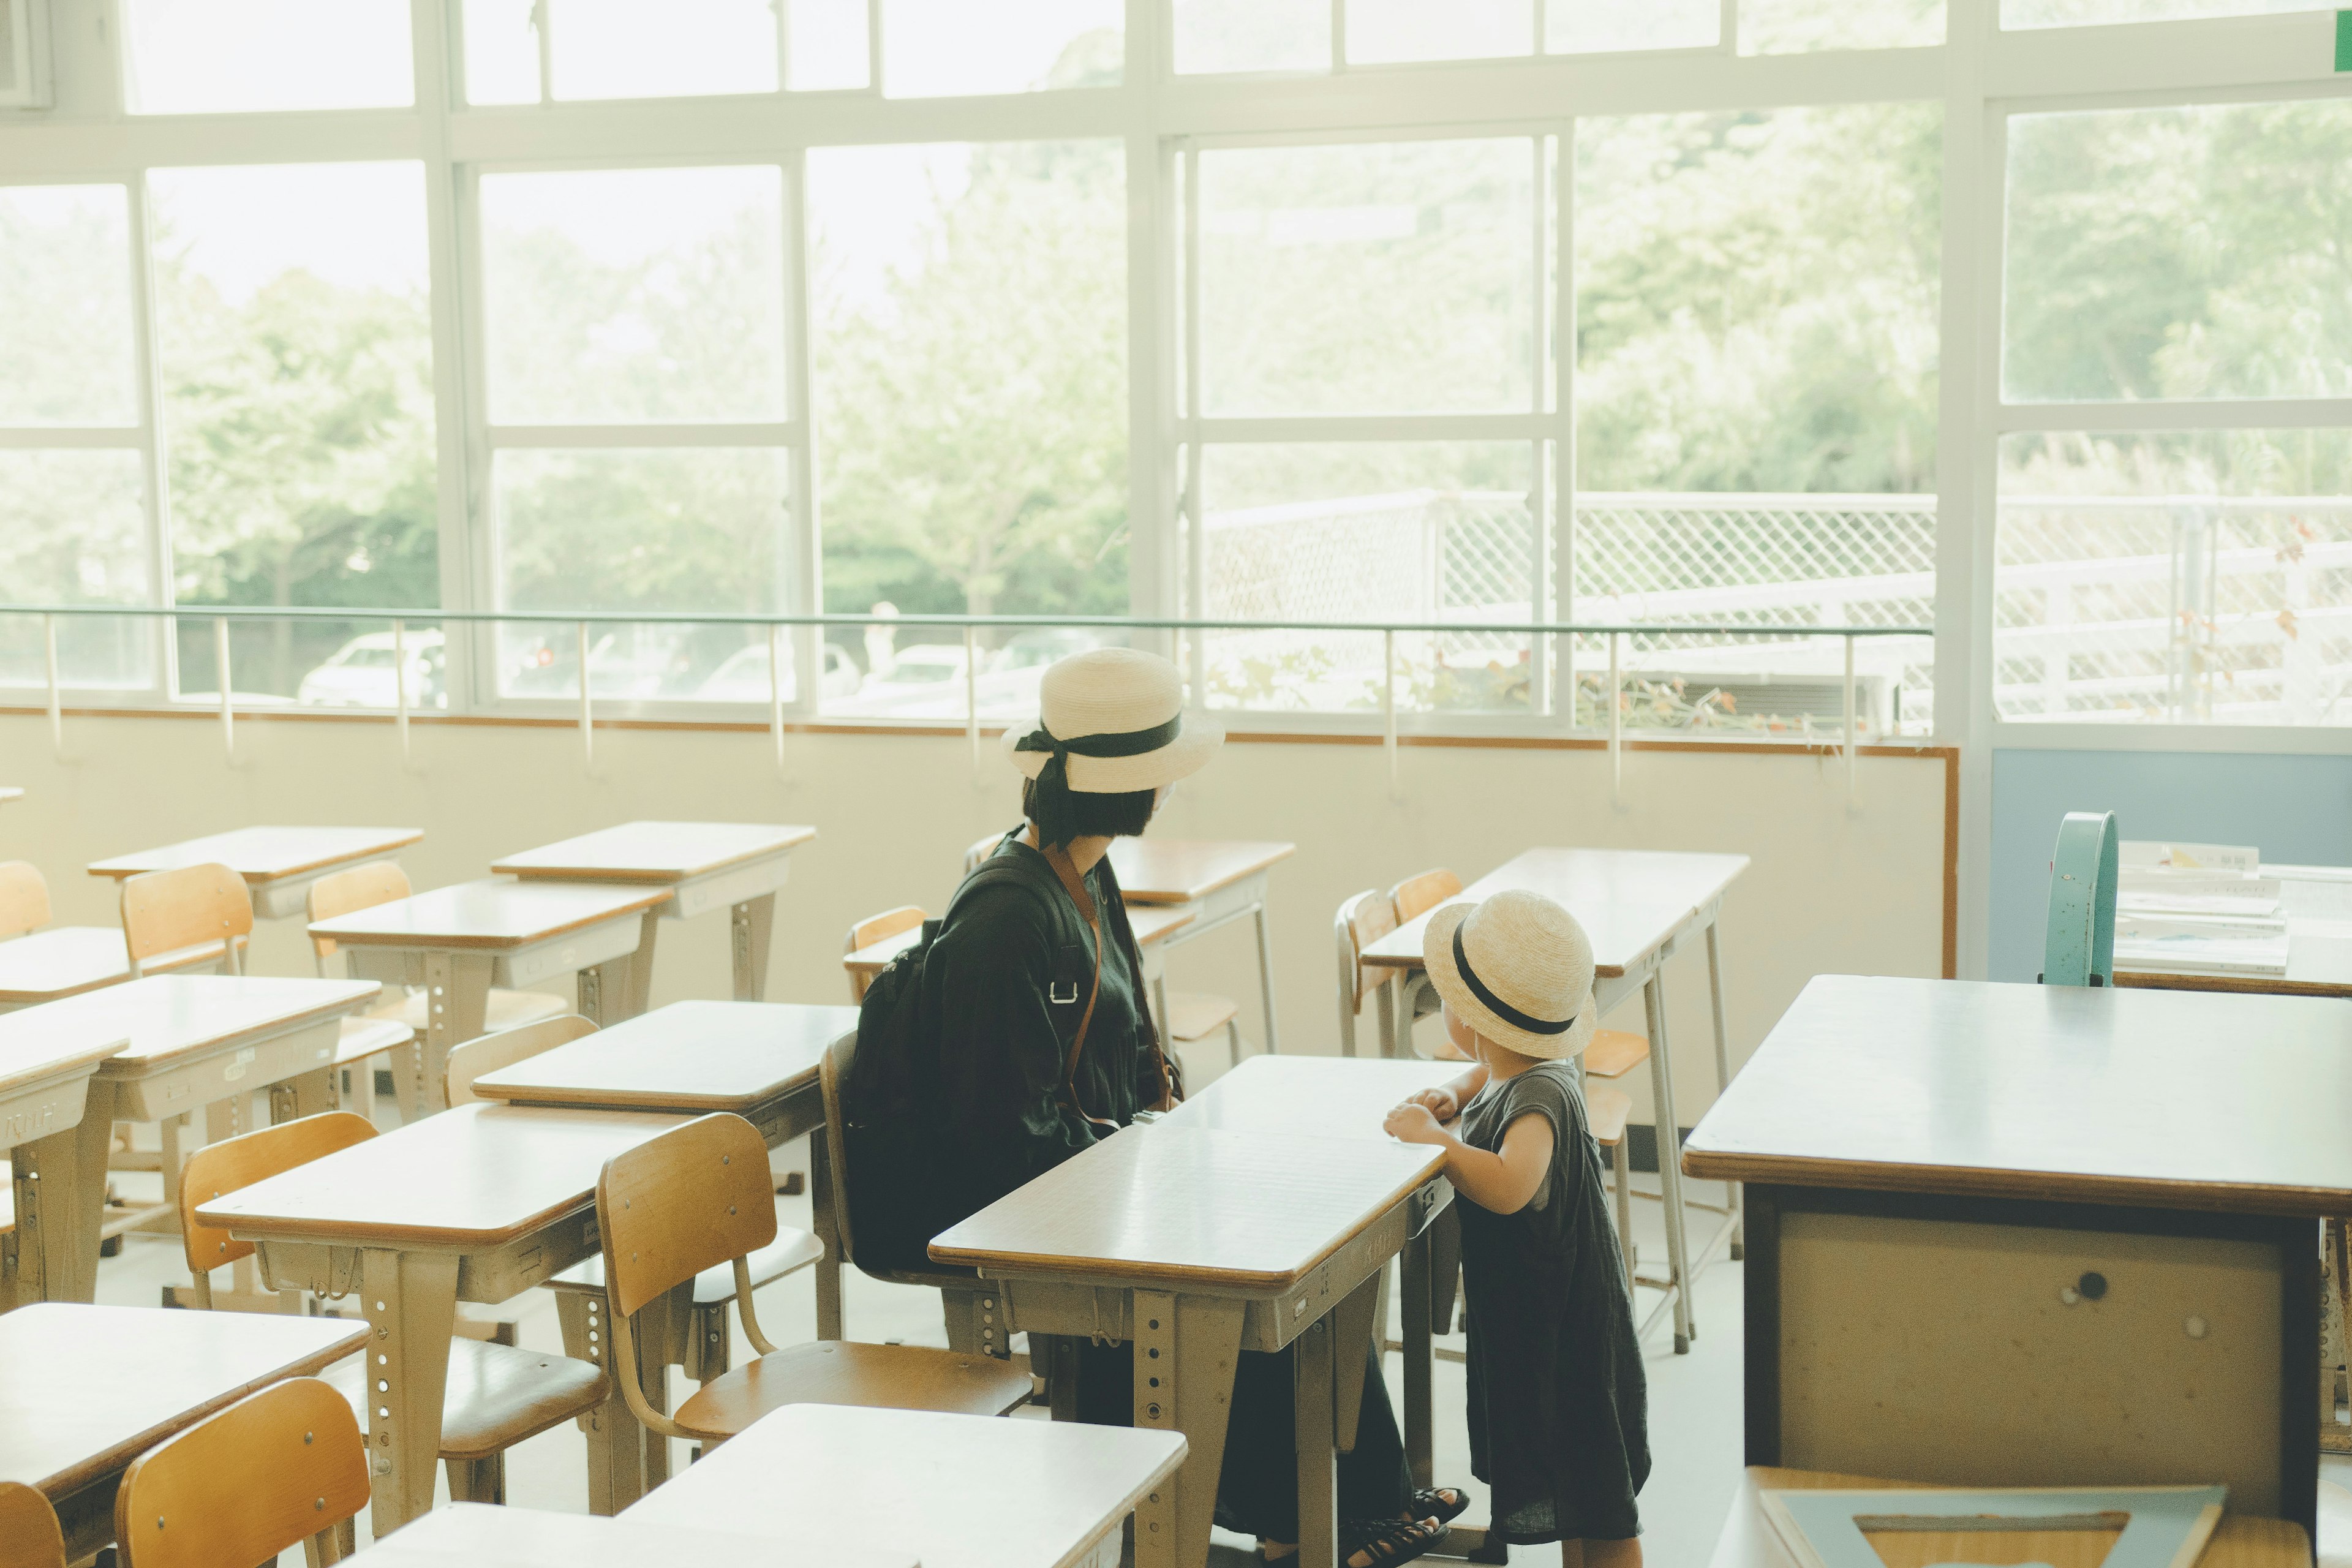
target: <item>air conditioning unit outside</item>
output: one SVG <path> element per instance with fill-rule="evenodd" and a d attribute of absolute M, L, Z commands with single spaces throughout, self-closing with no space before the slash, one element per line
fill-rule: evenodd
<path fill-rule="evenodd" d="M 46 109 L 51 106 L 48 0 L 0 0 L 0 108 Z"/>

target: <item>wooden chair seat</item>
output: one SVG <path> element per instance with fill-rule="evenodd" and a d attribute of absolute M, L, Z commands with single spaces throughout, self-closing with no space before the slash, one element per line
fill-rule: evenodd
<path fill-rule="evenodd" d="M 488 992 L 485 1017 L 485 1033 L 496 1033 L 572 1013 L 573 1005 L 562 998 L 549 994 L 499 988 Z M 388 1009 L 380 1016 L 396 1018 L 413 1030 L 423 1032 L 427 1026 L 429 998 L 423 991 L 403 998 L 395 1009 Z"/>
<path fill-rule="evenodd" d="M 780 1225 L 776 1242 L 750 1253 L 747 1260 L 755 1289 L 821 1260 L 824 1251 L 823 1243 L 810 1232 Z M 696 1276 L 693 1300 L 696 1307 L 719 1306 L 732 1302 L 738 1293 L 731 1262 L 705 1268 Z M 544 1282 L 551 1290 L 605 1293 L 606 1280 L 604 1258 L 600 1252 Z"/>
<path fill-rule="evenodd" d="M 1649 1057 L 1649 1045 L 1645 1037 L 1626 1030 L 1597 1029 L 1582 1058 L 1583 1069 L 1588 1077 L 1618 1078 L 1646 1062 Z"/>
<path fill-rule="evenodd" d="M 732 1436 L 765 1414 L 790 1405 L 807 1403 L 941 1412 L 985 1416 L 998 1416 L 1028 1401 L 1033 1386 L 1029 1373 L 1018 1363 L 939 1349 L 842 1342 L 816 1342 L 775 1351 L 708 1383 L 680 1406 L 674 1417 L 678 1426 L 712 1441 Z"/>
<path fill-rule="evenodd" d="M 1188 1043 L 1207 1037 L 1236 1018 L 1240 1007 L 1234 1000 L 1218 994 L 1191 992 L 1170 992 L 1167 998 L 1170 1034 L 1176 1041 Z"/>
<path fill-rule="evenodd" d="M 415 1039 L 415 1028 L 402 1020 L 362 1016 L 341 1019 L 335 1065 L 345 1067 L 409 1044 Z"/>
<path fill-rule="evenodd" d="M 466 1338 L 453 1338 L 450 1344 L 440 1456 L 444 1460 L 479 1460 L 603 1405 L 610 1390 L 605 1373 L 595 1364 L 555 1354 Z M 348 1361 L 328 1370 L 325 1377 L 363 1417 L 365 1410 L 367 1368 L 363 1359 Z"/>
<path fill-rule="evenodd" d="M 1632 1107 L 1631 1097 L 1612 1085 L 1588 1081 L 1583 1089 L 1588 1125 L 1596 1142 L 1612 1151 L 1613 1207 L 1629 1297 L 1635 1286 L 1637 1248 L 1632 1232 L 1630 1164 L 1630 1143 L 1625 1136 Z"/>
<path fill-rule="evenodd" d="M 1632 1109 L 1632 1098 L 1623 1091 L 1604 1084 L 1588 1084 L 1584 1090 L 1588 1124 L 1596 1142 L 1604 1147 L 1615 1149 L 1622 1146 Z"/>

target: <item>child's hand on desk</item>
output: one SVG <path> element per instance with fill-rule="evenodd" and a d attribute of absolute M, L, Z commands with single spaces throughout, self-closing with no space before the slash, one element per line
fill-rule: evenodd
<path fill-rule="evenodd" d="M 1426 1104 L 1417 1099 L 1398 1105 L 1390 1111 L 1384 1122 L 1384 1129 L 1388 1134 L 1402 1142 L 1415 1143 L 1435 1143 L 1444 1140 L 1444 1131 L 1438 1120 Z"/>
<path fill-rule="evenodd" d="M 1456 1095 L 1450 1089 L 1442 1087 L 1424 1089 L 1410 1096 L 1403 1104 L 1425 1106 L 1440 1123 L 1451 1122 L 1459 1115 L 1460 1107 Z"/>

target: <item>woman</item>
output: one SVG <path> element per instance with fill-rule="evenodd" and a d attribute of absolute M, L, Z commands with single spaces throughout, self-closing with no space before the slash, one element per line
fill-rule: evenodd
<path fill-rule="evenodd" d="M 1144 652 L 1110 648 L 1067 657 L 1045 673 L 1039 722 L 1007 731 L 1003 749 L 1024 777 L 1022 827 L 1006 835 L 961 887 L 924 959 L 919 1037 L 936 1055 L 910 1073 L 898 1127 L 861 1130 L 856 1192 L 877 1184 L 856 1218 L 860 1251 L 919 1268 L 928 1238 L 1181 1093 L 1145 1003 L 1141 966 L 1107 852 L 1114 837 L 1141 834 L 1170 785 L 1202 767 L 1223 740 L 1215 724 L 1183 713 L 1181 676 L 1172 663 Z M 1338 1459 L 1343 1558 L 1353 1568 L 1384 1568 L 1420 1556 L 1467 1502 L 1451 1488 L 1413 1496 L 1395 1421 L 1375 1357 L 1369 1359 L 1357 1447 Z M 1257 1536 L 1269 1560 L 1295 1552 L 1297 1526 L 1289 1354 L 1242 1353 L 1217 1496 L 1219 1523 Z M 1131 1346 L 1088 1344 L 1080 1349 L 1079 1418 L 1109 1426 L 1131 1422 Z"/>

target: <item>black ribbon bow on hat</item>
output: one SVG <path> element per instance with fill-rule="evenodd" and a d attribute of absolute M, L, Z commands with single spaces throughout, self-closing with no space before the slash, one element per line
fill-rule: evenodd
<path fill-rule="evenodd" d="M 1015 752 L 1048 753 L 1048 761 L 1034 781 L 1034 804 L 1042 841 L 1054 847 L 1068 843 L 1076 835 L 1066 759 L 1073 755 L 1104 759 L 1137 756 L 1157 751 L 1174 741 L 1181 733 L 1182 717 L 1181 711 L 1164 723 L 1144 730 L 1060 739 L 1041 725 L 1016 743 Z"/>

